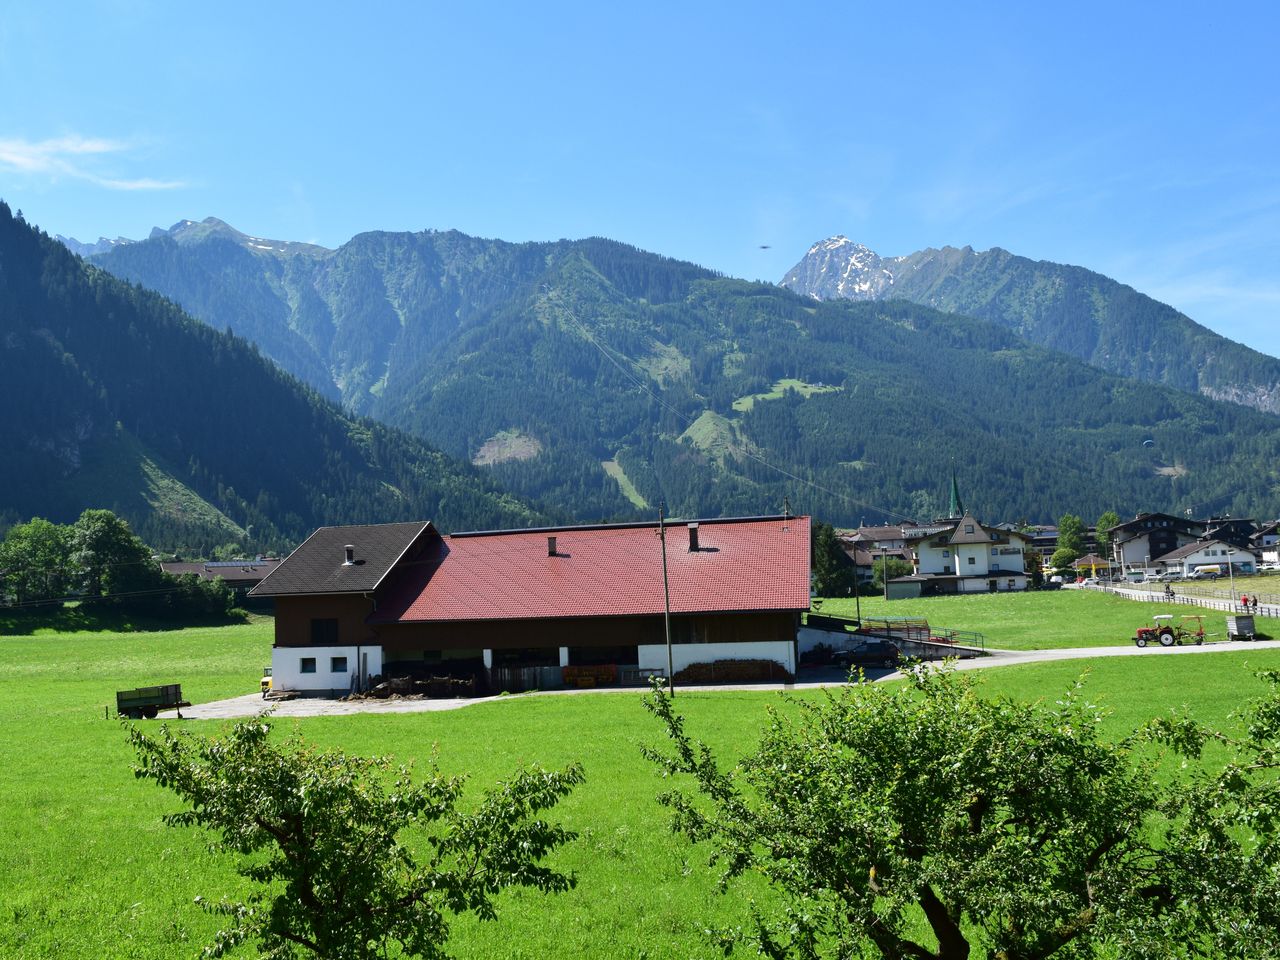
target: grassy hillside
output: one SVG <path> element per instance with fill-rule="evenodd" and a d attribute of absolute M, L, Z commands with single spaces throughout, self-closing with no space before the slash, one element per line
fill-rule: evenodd
<path fill-rule="evenodd" d="M 271 645 L 271 625 L 261 622 L 246 626 L 138 634 L 51 634 L 0 638 L 1 739 L 0 868 L 6 906 L 0 913 L 0 955 L 13 960 L 101 960 L 190 958 L 207 940 L 216 925 L 192 903 L 196 896 L 234 895 L 242 889 L 228 862 L 209 853 L 200 834 L 161 826 L 158 818 L 176 807 L 170 796 L 130 775 L 131 758 L 119 723 L 102 715 L 116 688 L 178 680 L 193 699 L 202 700 L 252 692 Z M 425 760 L 436 745 L 445 772 L 466 772 L 477 787 L 493 782 L 524 762 L 557 766 L 582 760 L 588 780 L 555 813 L 582 836 L 561 853 L 558 864 L 578 874 L 577 890 L 553 899 L 520 894 L 503 898 L 498 923 L 459 922 L 450 948 L 458 958 L 584 956 L 610 959 L 718 957 L 702 932 L 708 924 L 746 922 L 747 895 L 719 896 L 704 857 L 671 837 L 664 812 L 653 800 L 663 785 L 639 755 L 640 745 L 655 743 L 659 732 L 633 692 L 512 698 L 451 712 L 311 719 L 280 724 L 318 743 L 358 753 L 391 753 L 403 760 Z M 1280 667 L 1280 652 L 1243 649 L 1208 657 L 1137 657 L 993 670 L 982 677 L 987 689 L 1029 699 L 1058 697 L 1082 670 L 1090 670 L 1089 695 L 1116 710 L 1105 728 L 1118 737 L 1153 715 L 1186 703 L 1200 720 L 1220 723 L 1254 689 L 1252 670 Z M 785 704 L 775 693 L 679 693 L 691 731 L 731 757 L 751 748 L 767 707 Z M 218 726 L 189 721 L 182 726 L 205 734 Z"/>

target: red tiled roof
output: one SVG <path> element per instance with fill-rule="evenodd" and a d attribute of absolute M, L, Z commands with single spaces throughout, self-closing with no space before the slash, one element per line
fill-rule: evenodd
<path fill-rule="evenodd" d="M 429 558 L 402 566 L 369 622 L 461 621 L 661 614 L 664 608 L 661 550 L 656 524 L 464 535 L 441 538 Z M 666 535 L 672 613 L 808 609 L 810 592 L 810 523 L 808 517 L 698 521 L 699 550 L 691 552 L 685 523 L 668 523 Z M 556 556 L 548 556 L 548 535 L 556 536 Z"/>

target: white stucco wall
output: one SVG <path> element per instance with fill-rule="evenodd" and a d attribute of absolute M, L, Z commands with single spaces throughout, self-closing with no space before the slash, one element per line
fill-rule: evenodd
<path fill-rule="evenodd" d="M 352 676 L 360 671 L 360 661 L 367 658 L 366 679 L 383 673 L 383 654 L 381 646 L 351 646 L 273 647 L 272 654 L 273 691 L 319 692 L 344 691 L 351 689 Z M 333 658 L 346 658 L 346 671 L 335 672 L 331 669 Z M 305 658 L 315 660 L 315 672 L 302 673 L 302 663 Z"/>
<path fill-rule="evenodd" d="M 792 673 L 796 671 L 795 654 L 795 645 L 788 641 L 761 641 L 757 642 L 680 644 L 672 644 L 672 668 L 677 672 L 694 663 L 708 663 L 722 660 L 745 659 L 773 660 Z M 655 669 L 665 672 L 667 665 L 667 649 L 664 643 L 638 646 L 638 664 L 641 669 Z"/>

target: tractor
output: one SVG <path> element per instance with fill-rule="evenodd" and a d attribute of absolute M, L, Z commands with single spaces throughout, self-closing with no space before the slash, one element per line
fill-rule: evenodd
<path fill-rule="evenodd" d="M 1203 644 L 1205 637 L 1202 615 L 1185 615 L 1177 622 L 1172 614 L 1160 614 L 1152 617 L 1154 625 L 1139 627 L 1134 638 L 1135 644 L 1142 649 L 1152 642 L 1156 642 L 1165 647 L 1191 642 L 1197 645 Z M 1194 621 L 1194 625 L 1188 621 Z"/>

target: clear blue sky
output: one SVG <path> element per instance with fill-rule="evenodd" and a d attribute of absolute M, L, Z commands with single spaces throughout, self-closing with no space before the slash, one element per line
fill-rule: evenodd
<path fill-rule="evenodd" d="M 1023 255 L 1086 266 L 1133 285 L 1233 339 L 1280 356 L 1280 53 L 1280 4 L 872 4 L 678 4 L 180 3 L 176 2 L 11 3 L 0 21 L 0 195 L 50 234 L 143 237 L 155 226 L 214 215 L 253 235 L 339 245 L 362 230 L 448 229 L 514 241 L 602 235 L 747 278 L 777 281 L 818 239 L 841 232 L 888 256 L 937 245 L 1000 246 Z"/>

